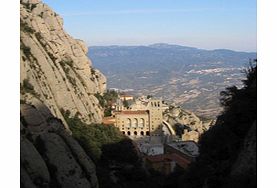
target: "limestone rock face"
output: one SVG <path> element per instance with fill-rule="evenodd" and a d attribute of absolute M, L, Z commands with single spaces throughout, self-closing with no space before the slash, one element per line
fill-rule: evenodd
<path fill-rule="evenodd" d="M 185 141 L 190 141 L 188 140 L 198 142 L 199 140 L 200 133 L 196 131 L 192 131 L 184 130 L 184 133 L 182 135 L 182 140 Z"/>
<path fill-rule="evenodd" d="M 98 187 L 98 181 L 96 175 L 96 169 L 94 164 L 86 154 L 82 147 L 78 143 L 69 133 L 62 123 L 62 121 L 54 117 L 41 102 L 40 105 L 34 106 L 27 104 L 21 104 L 21 122 L 20 126 L 21 136 L 20 158 L 21 164 L 21 183 L 22 187 L 43 187 L 48 188 L 53 187 L 76 188 L 94 188 Z M 45 113 L 49 115 L 47 116 L 41 115 Z"/>
<path fill-rule="evenodd" d="M 20 53 L 21 51 L 20 68 L 21 99 L 28 103 L 33 103 L 34 98 L 41 100 L 50 110 L 53 115 L 61 119 L 65 122 L 62 116 L 61 109 L 70 111 L 72 116 L 76 114 L 86 123 L 100 123 L 102 120 L 103 113 L 98 101 L 94 94 L 99 93 L 103 93 L 106 88 L 106 79 L 101 72 L 91 67 L 91 62 L 86 55 L 88 50 L 83 41 L 74 39 L 64 31 L 62 18 L 54 12 L 45 4 L 38 0 L 21 0 L 20 9 Z"/>
<path fill-rule="evenodd" d="M 192 140 L 196 142 L 198 142 L 200 135 L 202 134 L 209 129 L 210 125 L 206 123 L 204 123 L 192 112 L 182 109 L 178 107 L 171 106 L 170 108 L 166 110 L 163 116 L 163 119 L 173 126 L 174 128 L 176 124 L 178 124 L 186 126 L 182 136 L 182 140 L 186 141 L 188 140 Z"/>

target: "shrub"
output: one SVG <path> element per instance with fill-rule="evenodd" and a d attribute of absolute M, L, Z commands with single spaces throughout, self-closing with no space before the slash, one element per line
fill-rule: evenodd
<path fill-rule="evenodd" d="M 35 35 L 36 37 L 39 41 L 43 39 L 43 38 L 40 32 L 36 32 Z"/>
<path fill-rule="evenodd" d="M 55 63 L 57 59 L 53 54 L 47 51 L 48 56 L 50 57 L 54 64 L 55 64 Z"/>
<path fill-rule="evenodd" d="M 31 51 L 30 47 L 26 46 L 25 45 L 25 44 L 21 42 L 20 47 L 20 48 L 23 52 L 26 57 L 30 60 L 30 59 L 31 54 L 32 56 Z"/>
<path fill-rule="evenodd" d="M 70 113 L 63 110 L 61 110 L 65 119 L 69 126 L 69 127 L 73 134 L 73 136 L 80 144 L 84 149 L 89 156 L 95 161 L 97 161 L 100 159 L 102 152 L 101 148 L 104 144 L 108 144 L 120 141 L 123 137 L 119 131 L 119 130 L 112 126 L 101 125 L 97 124 L 91 124 L 89 125 L 82 122 L 76 115 L 73 117 L 69 117 Z"/>
<path fill-rule="evenodd" d="M 95 75 L 96 71 L 92 68 L 89 70 L 91 70 L 91 74 L 92 76 Z"/>
<path fill-rule="evenodd" d="M 20 21 L 20 30 L 27 33 L 28 33 L 32 34 L 36 31 L 29 26 L 28 25 L 27 23 L 22 21 L 21 19 Z"/>
<path fill-rule="evenodd" d="M 102 108 L 105 106 L 105 100 L 103 96 L 99 93 L 97 93 L 93 95 L 98 99 L 99 103 Z"/>
<path fill-rule="evenodd" d="M 25 89 L 25 91 L 29 91 L 34 90 L 34 88 L 32 84 L 30 83 L 28 79 L 24 79 L 23 82 L 23 89 Z"/>
<path fill-rule="evenodd" d="M 73 67 L 73 61 L 71 60 L 62 60 L 59 62 L 62 67 L 65 67 L 67 65 L 71 67 Z"/>

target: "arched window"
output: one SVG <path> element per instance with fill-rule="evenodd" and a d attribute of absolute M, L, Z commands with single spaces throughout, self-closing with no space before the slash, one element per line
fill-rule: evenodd
<path fill-rule="evenodd" d="M 134 131 L 134 135 L 137 135 L 137 133 L 138 132 Z"/>
<path fill-rule="evenodd" d="M 145 120 L 142 118 L 140 118 L 139 123 L 139 127 L 142 128 L 143 128 L 145 124 Z"/>
<path fill-rule="evenodd" d="M 134 119 L 133 128 L 137 128 L 138 126 L 138 119 L 136 118 Z"/>
<path fill-rule="evenodd" d="M 142 131 L 140 132 L 143 137 L 144 133 L 144 132 Z"/>
<path fill-rule="evenodd" d="M 129 131 L 127 133 L 130 137 L 130 131 Z"/>
<path fill-rule="evenodd" d="M 129 117 L 127 120 L 127 126 L 125 127 L 130 128 L 131 126 L 131 119 Z"/>
<path fill-rule="evenodd" d="M 147 132 L 146 130 L 146 135 L 149 136 L 150 135 L 148 130 Z"/>
<path fill-rule="evenodd" d="M 125 135 L 125 131 L 122 131 L 122 134 Z"/>

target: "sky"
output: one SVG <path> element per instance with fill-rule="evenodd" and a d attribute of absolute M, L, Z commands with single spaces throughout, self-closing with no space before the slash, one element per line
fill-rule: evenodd
<path fill-rule="evenodd" d="M 63 17 L 65 30 L 75 38 L 84 40 L 88 46 L 103 45 L 147 45 L 155 43 L 165 43 L 176 44 L 206 49 L 217 49 L 221 48 L 239 51 L 257 51 L 257 11 L 256 0 L 42 0 Z"/>

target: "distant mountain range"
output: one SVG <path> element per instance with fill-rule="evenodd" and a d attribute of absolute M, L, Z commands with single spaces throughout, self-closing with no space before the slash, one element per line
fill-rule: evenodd
<path fill-rule="evenodd" d="M 241 70 L 248 65 L 249 59 L 257 59 L 257 52 L 239 52 L 225 49 L 207 50 L 184 46 L 161 43 L 145 46 L 93 46 L 89 47 L 88 56 L 92 59 L 94 67 L 100 69 L 108 78 L 108 88 L 130 89 L 134 90 L 134 94 L 151 94 L 158 97 L 162 97 L 166 100 L 170 101 L 194 111 L 200 115 L 212 117 L 216 116 L 220 109 L 218 102 L 218 93 L 226 87 L 235 84 L 239 84 L 242 77 Z"/>

